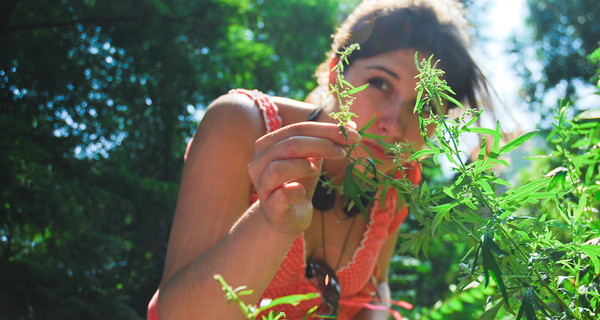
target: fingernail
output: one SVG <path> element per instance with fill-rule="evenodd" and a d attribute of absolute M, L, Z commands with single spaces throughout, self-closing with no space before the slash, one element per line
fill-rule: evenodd
<path fill-rule="evenodd" d="M 352 129 L 356 130 L 357 128 L 357 124 L 353 121 L 349 121 L 344 124 L 344 126 L 345 126 Z"/>

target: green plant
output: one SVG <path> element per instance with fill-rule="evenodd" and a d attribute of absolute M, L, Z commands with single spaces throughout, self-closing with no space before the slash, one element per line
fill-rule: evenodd
<path fill-rule="evenodd" d="M 272 310 L 268 310 L 278 305 L 287 304 L 296 305 L 302 301 L 313 299 L 318 297 L 318 293 L 312 293 L 293 295 L 283 297 L 272 300 L 258 306 L 250 305 L 243 302 L 240 298 L 240 296 L 252 294 L 252 290 L 248 289 L 244 286 L 236 288 L 235 289 L 228 285 L 221 275 L 218 274 L 213 277 L 222 287 L 228 302 L 233 302 L 237 304 L 247 319 L 254 320 L 260 315 L 262 320 L 275 320 L 284 319 L 284 313 L 276 313 Z M 316 308 L 310 311 L 306 316 L 310 315 Z M 265 316 L 260 314 L 269 311 Z"/>
<path fill-rule="evenodd" d="M 446 92 L 451 92 L 430 59 L 417 65 L 421 79 L 417 88 L 420 98 L 414 110 L 420 114 L 422 132 L 430 148 L 414 153 L 411 159 L 419 159 L 427 154 L 433 156 L 433 163 L 443 154 L 453 165 L 457 175 L 452 184 L 430 186 L 425 183 L 410 192 L 411 212 L 420 225 L 420 229 L 414 233 L 402 235 L 405 240 L 400 250 L 428 253 L 428 246 L 432 239 L 450 235 L 456 240 L 466 241 L 472 249 L 465 254 L 462 261 L 467 267 L 457 287 L 464 288 L 483 282 L 487 288 L 492 283 L 499 293 L 491 295 L 486 311 L 481 314 L 481 319 L 494 319 L 501 311 L 519 318 L 536 319 L 541 315 L 547 318 L 594 319 L 599 313 L 598 277 L 600 262 L 598 207 L 600 195 L 598 181 L 600 126 L 599 120 L 582 117 L 567 121 L 567 106 L 560 108 L 555 126 L 548 138 L 555 151 L 550 156 L 557 167 L 548 174 L 518 186 L 514 186 L 497 176 L 492 169 L 509 164 L 501 158 L 538 133 L 532 131 L 500 147 L 502 137 L 498 123 L 495 130 L 474 126 L 481 112 L 468 112 L 452 121 L 441 115 L 441 104 L 451 99 Z M 473 132 L 484 134 L 478 158 L 468 164 L 463 161 L 459 147 L 460 135 Z M 429 103 L 438 110 L 437 114 L 423 119 L 421 109 Z M 433 139 L 425 129 L 428 123 L 437 123 Z M 491 138 L 491 150 L 486 146 Z"/>
<path fill-rule="evenodd" d="M 413 153 L 409 158 L 426 167 L 438 165 L 442 155 L 452 164 L 456 175 L 450 184 L 424 182 L 418 186 L 378 171 L 373 155 L 362 156 L 359 145 L 349 146 L 348 166 L 342 186 L 346 201 L 357 206 L 367 215 L 360 197 L 376 200 L 368 192 L 380 188 L 380 200 L 391 190 L 410 205 L 411 213 L 418 226 L 416 231 L 403 234 L 400 252 L 412 251 L 416 255 L 429 255 L 430 244 L 442 241 L 461 242 L 467 249 L 460 262 L 462 272 L 449 299 L 444 300 L 441 305 L 421 312 L 421 317 L 430 319 L 450 318 L 453 311 L 459 312 L 469 303 L 482 303 L 476 310 L 469 306 L 470 318 L 493 319 L 500 316 L 519 319 L 595 319 L 600 313 L 600 225 L 598 218 L 600 199 L 600 122 L 597 116 L 582 114 L 569 121 L 567 104 L 558 110 L 554 127 L 547 139 L 552 151 L 550 155 L 540 158 L 548 163 L 547 173 L 515 186 L 497 175 L 494 168 L 510 166 L 504 157 L 540 132 L 532 131 L 504 144 L 499 122 L 493 129 L 476 126 L 482 111 L 465 108 L 451 97 L 452 91 L 443 79 L 443 71 L 437 69 L 433 57 L 419 62 L 415 56 L 416 66 L 420 73 L 417 87 L 418 97 L 414 112 L 419 114 L 421 132 L 429 148 L 414 152 L 406 144 L 383 144 L 397 155 L 398 170 L 402 170 L 401 153 Z M 340 122 L 340 129 L 344 132 L 344 124 L 354 116 L 350 111 L 351 95 L 363 89 L 354 87 L 343 79 L 343 67 L 337 67 L 339 87 L 331 87 L 344 106 L 339 114 L 332 115 Z M 461 135 L 479 133 L 482 137 L 478 157 L 469 162 L 460 148 Z M 442 112 L 442 106 L 449 101 L 463 109 L 461 116 L 451 119 Z M 360 132 L 364 135 L 373 118 Z M 427 131 L 432 123 L 435 129 L 433 133 Z M 385 137 L 368 136 L 376 139 Z"/>

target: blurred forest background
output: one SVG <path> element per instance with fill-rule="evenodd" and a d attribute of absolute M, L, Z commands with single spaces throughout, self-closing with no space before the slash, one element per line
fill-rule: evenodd
<path fill-rule="evenodd" d="M 231 88 L 256 88 L 269 93 L 301 99 L 315 86 L 314 69 L 324 58 L 335 28 L 358 0 L 132 0 L 110 1 L 82 0 L 35 1 L 0 0 L 0 319 L 144 319 L 147 303 L 158 285 L 186 147 L 205 105 Z M 514 37 L 511 54 L 521 57 L 513 68 L 523 77 L 522 103 L 544 118 L 552 117 L 557 100 L 548 101 L 548 92 L 556 91 L 573 102 L 575 112 L 581 111 L 578 90 L 590 85 L 595 69 L 586 58 L 600 43 L 600 4 L 595 0 L 528 0 L 528 33 Z M 396 257 L 393 262 L 392 288 L 396 296 L 426 309 L 447 298 L 459 264 L 453 262 L 461 255 L 455 244 L 441 243 L 425 257 Z M 477 27 L 477 13 L 471 12 Z"/>

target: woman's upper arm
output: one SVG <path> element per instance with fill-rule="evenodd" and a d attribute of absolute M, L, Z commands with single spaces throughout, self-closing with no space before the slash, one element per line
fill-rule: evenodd
<path fill-rule="evenodd" d="M 248 165 L 253 153 L 255 140 L 264 134 L 265 127 L 259 109 L 246 96 L 229 94 L 217 99 L 208 109 L 198 127 L 189 151 L 183 174 L 169 241 L 162 283 L 168 281 L 173 275 L 215 244 L 226 234 L 235 222 L 249 206 L 249 195 L 252 187 L 248 172 Z"/>

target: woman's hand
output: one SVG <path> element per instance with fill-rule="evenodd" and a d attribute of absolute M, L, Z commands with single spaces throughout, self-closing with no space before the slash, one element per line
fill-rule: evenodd
<path fill-rule="evenodd" d="M 359 133 L 351 128 L 347 128 L 348 138 L 347 141 L 337 125 L 329 123 L 309 122 L 304 122 L 287 126 L 264 136 L 256 141 L 254 153 L 249 166 L 249 174 L 258 195 L 260 203 L 269 222 L 277 231 L 288 233 L 301 232 L 307 229 L 310 225 L 312 217 L 312 197 L 321 171 L 322 159 L 341 159 L 346 155 L 342 145 L 353 144 L 359 137 Z"/>

